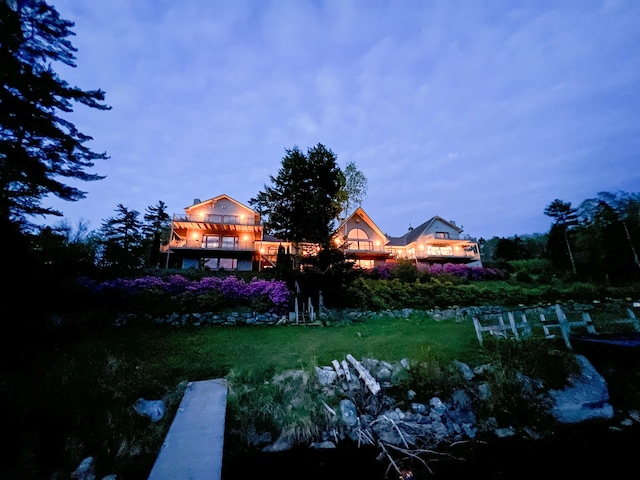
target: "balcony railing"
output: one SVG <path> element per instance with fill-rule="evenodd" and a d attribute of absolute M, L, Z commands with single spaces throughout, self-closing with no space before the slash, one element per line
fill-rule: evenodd
<path fill-rule="evenodd" d="M 476 239 L 465 234 L 455 237 L 447 237 L 439 233 L 432 233 L 424 235 L 422 238 L 421 236 L 421 241 L 429 241 L 430 244 L 433 241 L 454 241 L 452 242 L 463 240 L 471 242 L 476 242 Z"/>
<path fill-rule="evenodd" d="M 203 223 L 212 224 L 229 225 L 258 226 L 263 224 L 260 220 L 256 221 L 255 217 L 247 217 L 235 215 L 205 214 L 192 215 L 180 214 L 173 215 L 173 222 L 184 222 Z"/>
<path fill-rule="evenodd" d="M 237 242 L 233 244 L 203 244 L 201 240 L 197 239 L 186 240 L 182 239 L 180 240 L 174 240 L 169 243 L 169 248 L 189 248 L 193 249 L 198 248 L 209 250 L 244 250 L 242 251 L 251 250 L 255 250 L 255 243 L 251 241 L 247 242 Z"/>
<path fill-rule="evenodd" d="M 360 247 L 349 246 L 343 249 L 347 253 L 355 253 L 360 252 L 364 253 L 368 252 L 379 253 L 388 253 L 384 246 L 378 246 L 364 247 L 360 246 Z"/>
<path fill-rule="evenodd" d="M 480 259 L 480 254 L 470 251 L 454 252 L 450 254 L 437 253 L 433 252 L 428 253 L 424 251 L 412 252 L 395 251 L 391 253 L 398 259 L 409 259 L 413 260 L 417 259 L 442 258 L 444 259 L 449 258 L 455 259 L 456 258 Z"/>

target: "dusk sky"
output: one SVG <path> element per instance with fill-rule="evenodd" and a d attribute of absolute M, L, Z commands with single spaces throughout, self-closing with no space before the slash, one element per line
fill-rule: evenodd
<path fill-rule="evenodd" d="M 602 191 L 640 192 L 640 0 L 517 1 L 513 0 L 289 0 L 50 0 L 64 19 L 75 21 L 73 43 L 77 50 L 77 69 L 53 65 L 63 79 L 85 90 L 103 89 L 112 111 L 91 110 L 78 104 L 71 118 L 80 131 L 94 138 L 88 146 L 110 156 L 90 171 L 107 177 L 100 181 L 71 183 L 87 193 L 87 198 L 74 203 L 50 200 L 73 226 L 83 219 L 93 231 L 121 204 L 144 215 L 145 207 L 164 201 L 170 215 L 180 213 L 196 199 L 205 200 L 225 193 L 245 205 L 277 174 L 287 150 L 296 146 L 304 151 L 320 142 L 334 152 L 341 168 L 353 161 L 368 179 L 368 192 L 362 207 L 383 232 L 396 237 L 436 215 L 455 222 L 474 238 L 504 237 L 548 232 L 552 220 L 542 212 L 556 197 L 576 205 Z"/>

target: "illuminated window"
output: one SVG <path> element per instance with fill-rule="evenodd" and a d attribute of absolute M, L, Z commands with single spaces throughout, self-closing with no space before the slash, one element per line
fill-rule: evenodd
<path fill-rule="evenodd" d="M 450 239 L 450 235 L 449 232 L 435 232 L 435 238 L 438 239 Z"/>
<path fill-rule="evenodd" d="M 203 238 L 202 243 L 202 247 L 205 248 L 220 248 L 220 237 L 216 235 L 204 235 Z"/>
<path fill-rule="evenodd" d="M 452 256 L 453 252 L 452 247 L 449 246 L 445 247 L 437 247 L 431 246 L 427 248 L 430 255 L 439 256 Z"/>
<path fill-rule="evenodd" d="M 363 230 L 359 228 L 355 228 L 350 230 L 348 234 L 347 241 L 350 250 L 363 250 L 368 251 L 373 250 L 373 245 L 372 241 L 368 239 L 367 233 Z"/>
<path fill-rule="evenodd" d="M 355 261 L 355 265 L 360 268 L 365 269 L 372 269 L 374 266 L 374 261 L 372 260 L 367 260 L 361 259 Z"/>
<path fill-rule="evenodd" d="M 225 249 L 237 249 L 238 243 L 238 237 L 232 236 L 226 236 L 222 237 L 222 248 Z"/>

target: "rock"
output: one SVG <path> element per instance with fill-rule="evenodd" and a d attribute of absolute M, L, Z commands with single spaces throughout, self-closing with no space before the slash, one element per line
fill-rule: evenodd
<path fill-rule="evenodd" d="M 434 397 L 430 400 L 429 404 L 432 408 L 432 412 L 439 416 L 442 416 L 447 411 L 447 407 L 445 403 L 440 399 L 438 397 Z"/>
<path fill-rule="evenodd" d="M 152 422 L 156 422 L 160 420 L 164 415 L 166 409 L 163 400 L 146 400 L 143 398 L 139 398 L 134 405 L 134 408 L 139 415 L 148 416 Z"/>
<path fill-rule="evenodd" d="M 336 446 L 334 442 L 330 441 L 325 441 L 321 442 L 315 442 L 311 443 L 310 448 L 317 449 L 332 449 L 336 448 Z"/>
<path fill-rule="evenodd" d="M 319 368 L 321 367 L 316 367 L 316 371 L 318 376 L 319 383 L 323 386 L 327 386 L 333 384 L 338 378 L 337 374 L 333 368 L 329 367 Z"/>
<path fill-rule="evenodd" d="M 264 452 L 279 452 L 283 451 L 290 450 L 293 446 L 292 442 L 286 437 L 284 435 L 280 435 L 280 436 L 276 441 L 269 445 L 268 445 L 261 450 Z"/>
<path fill-rule="evenodd" d="M 512 427 L 508 427 L 506 428 L 495 428 L 494 432 L 498 438 L 505 438 L 514 436 L 516 432 L 515 431 Z"/>
<path fill-rule="evenodd" d="M 570 385 L 562 390 L 549 390 L 548 394 L 553 401 L 551 412 L 555 419 L 561 423 L 577 423 L 592 419 L 611 419 L 614 415 L 613 407 L 609 402 L 608 386 L 605 380 L 583 355 L 575 355 L 580 367 L 580 374 L 572 376 L 569 380 Z"/>
<path fill-rule="evenodd" d="M 340 400 L 340 409 L 342 421 L 348 426 L 352 427 L 356 425 L 358 421 L 356 405 L 352 401 L 347 399 Z"/>
<path fill-rule="evenodd" d="M 94 461 L 93 457 L 87 457 L 81 461 L 81 462 L 74 472 L 71 473 L 71 477 L 78 480 L 95 480 Z"/>
<path fill-rule="evenodd" d="M 475 375 L 471 368 L 466 364 L 462 362 L 456 360 L 454 363 L 459 369 L 462 373 L 465 379 L 467 380 L 471 380 L 473 379 Z"/>

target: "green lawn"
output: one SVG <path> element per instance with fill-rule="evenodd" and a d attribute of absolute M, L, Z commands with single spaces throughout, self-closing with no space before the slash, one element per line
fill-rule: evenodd
<path fill-rule="evenodd" d="M 232 369 L 242 371 L 272 368 L 276 371 L 330 365 L 333 359 L 342 360 L 350 353 L 356 358 L 371 357 L 392 362 L 405 358 L 418 361 L 432 359 L 469 361 L 481 354 L 472 322 L 436 321 L 427 316 L 406 319 L 388 318 L 369 319 L 363 322 L 328 326 L 258 326 L 179 328 L 150 325 L 134 325 L 78 334 L 50 342 L 29 354 L 19 366 L 0 373 L 0 407 L 7 429 L 5 433 L 14 439 L 3 465 L 3 479 L 50 478 L 55 470 L 72 471 L 85 456 L 95 456 L 100 474 L 128 472 L 129 478 L 146 478 L 188 381 L 225 377 Z M 165 399 L 169 411 L 162 421 L 154 425 L 134 412 L 132 406 L 139 397 L 150 399 Z"/>

